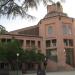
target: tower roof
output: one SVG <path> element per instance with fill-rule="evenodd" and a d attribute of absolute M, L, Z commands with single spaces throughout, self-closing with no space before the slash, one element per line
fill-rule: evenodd
<path fill-rule="evenodd" d="M 47 8 L 47 13 L 56 12 L 63 12 L 63 9 L 61 4 L 59 3 L 61 2 L 58 2 L 51 5 L 48 5 Z"/>
<path fill-rule="evenodd" d="M 47 14 L 44 18 L 54 17 L 55 16 L 67 16 L 67 14 L 63 12 L 63 8 L 61 4 L 58 2 L 57 3 L 50 5 L 47 6 Z"/>

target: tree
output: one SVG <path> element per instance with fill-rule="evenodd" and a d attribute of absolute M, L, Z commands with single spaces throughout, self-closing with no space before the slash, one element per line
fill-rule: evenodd
<path fill-rule="evenodd" d="M 42 2 L 43 2 L 44 5 L 47 5 L 48 2 L 55 3 L 54 0 L 0 0 L 0 15 L 14 16 L 18 16 L 19 15 L 23 17 L 25 16 L 29 16 L 31 15 L 27 14 L 28 9 L 31 8 L 35 8 L 33 7 L 37 8 L 41 1 Z"/>
<path fill-rule="evenodd" d="M 0 61 L 4 61 L 2 62 L 6 61 L 6 55 L 5 44 L 0 41 Z"/>
<path fill-rule="evenodd" d="M 17 55 L 15 54 L 19 53 L 20 54 L 19 58 L 22 54 L 23 52 L 23 50 L 20 45 L 19 41 L 18 41 L 14 39 L 13 39 L 9 42 L 2 42 L 4 43 L 0 42 L 0 61 L 4 62 L 8 62 L 11 66 L 12 69 L 16 69 L 16 66 L 13 65 L 16 65 L 17 59 Z M 20 59 L 19 62 L 20 64 Z"/>
<path fill-rule="evenodd" d="M 33 49 L 28 49 L 24 50 L 24 53 L 23 53 L 21 58 L 22 62 L 31 63 L 39 63 L 43 62 L 44 58 L 44 54 L 38 52 L 37 54 L 36 50 L 38 49 L 34 48 L 36 49 L 31 48 Z"/>
<path fill-rule="evenodd" d="M 5 26 L 4 28 L 1 24 L 0 27 L 0 34 L 4 34 L 8 32 L 6 31 Z"/>
<path fill-rule="evenodd" d="M 12 39 L 10 40 L 12 41 L 6 42 L 0 42 L 0 61 L 4 62 L 8 62 L 10 64 L 12 69 L 16 69 L 16 66 L 13 65 L 16 65 L 17 59 L 17 58 L 16 54 L 19 53 L 20 54 L 18 60 L 19 58 L 19 63 L 21 66 L 22 63 L 26 63 L 30 64 L 35 63 L 42 63 L 44 59 L 44 54 L 38 52 L 37 54 L 36 51 L 38 49 L 34 48 L 31 49 L 27 50 L 29 49 L 23 50 L 21 47 L 21 45 L 19 41 L 14 38 Z"/>
<path fill-rule="evenodd" d="M 43 62 L 44 62 L 45 56 L 44 54 L 38 51 L 36 59 L 37 63 L 40 64 Z"/>
<path fill-rule="evenodd" d="M 22 54 L 21 58 L 20 58 L 23 64 L 24 70 L 23 68 L 24 72 L 26 72 L 28 68 L 28 70 L 31 69 L 31 70 L 36 68 L 34 66 L 38 66 L 39 63 L 41 65 L 43 63 L 45 55 L 44 57 L 44 54 L 40 53 L 36 51 L 38 49 L 34 48 L 31 48 L 33 49 L 25 49 L 23 54 Z M 29 68 L 27 67 L 30 66 Z M 33 65 L 33 68 L 32 66 Z"/>

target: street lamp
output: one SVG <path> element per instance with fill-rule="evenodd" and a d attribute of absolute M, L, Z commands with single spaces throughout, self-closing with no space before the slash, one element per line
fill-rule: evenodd
<path fill-rule="evenodd" d="M 18 62 L 19 53 L 15 54 L 17 55 L 17 75 L 18 75 L 18 65 L 19 67 Z"/>

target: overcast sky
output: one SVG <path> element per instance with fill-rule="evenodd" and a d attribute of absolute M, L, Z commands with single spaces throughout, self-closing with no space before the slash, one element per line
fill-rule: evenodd
<path fill-rule="evenodd" d="M 21 29 L 22 28 L 31 26 L 36 25 L 39 21 L 41 19 L 45 16 L 47 12 L 47 8 L 45 7 L 41 4 L 38 9 L 39 10 L 35 10 L 33 9 L 29 11 L 30 14 L 36 17 L 36 19 L 34 20 L 29 20 L 23 19 L 19 17 L 12 19 L 8 19 L 4 17 L 1 17 L 0 20 L 0 25 L 3 25 L 6 29 L 8 31 L 12 31 L 17 29 Z M 68 14 L 69 17 L 71 17 L 75 18 L 75 0 L 66 0 L 65 3 L 62 3 L 63 9 L 64 12 Z M 56 1 L 57 0 L 55 0 L 55 1 Z"/>

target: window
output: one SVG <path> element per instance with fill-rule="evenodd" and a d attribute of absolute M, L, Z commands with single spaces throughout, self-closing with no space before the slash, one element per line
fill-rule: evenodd
<path fill-rule="evenodd" d="M 11 42 L 11 39 L 7 39 L 7 42 Z"/>
<path fill-rule="evenodd" d="M 26 46 L 29 47 L 30 47 L 30 40 L 26 40 Z"/>
<path fill-rule="evenodd" d="M 5 43 L 6 41 L 7 40 L 3 38 L 2 37 L 1 42 Z"/>
<path fill-rule="evenodd" d="M 38 42 L 38 46 L 40 49 L 41 45 L 40 41 L 38 41 Z"/>
<path fill-rule="evenodd" d="M 64 39 L 64 45 L 67 46 L 68 46 L 68 40 L 66 39 Z"/>
<path fill-rule="evenodd" d="M 73 46 L 73 40 L 71 39 L 69 39 L 69 46 Z"/>
<path fill-rule="evenodd" d="M 53 33 L 53 29 L 52 26 L 49 26 L 48 29 L 48 34 L 52 34 Z"/>
<path fill-rule="evenodd" d="M 20 39 L 7 39 L 7 42 L 12 42 L 16 41 L 19 45 L 21 48 L 23 45 L 23 43 L 24 41 Z"/>
<path fill-rule="evenodd" d="M 73 40 L 71 39 L 64 39 L 64 45 L 67 46 L 73 46 Z"/>
<path fill-rule="evenodd" d="M 20 44 L 21 48 L 23 45 L 24 41 L 22 40 L 18 40 Z"/>
<path fill-rule="evenodd" d="M 63 25 L 63 34 L 72 34 L 72 29 L 70 25 Z"/>
<path fill-rule="evenodd" d="M 4 69 L 4 63 L 0 63 L 0 69 Z"/>
<path fill-rule="evenodd" d="M 71 34 L 72 34 L 72 27 L 70 26 L 68 26 L 68 33 Z"/>
<path fill-rule="evenodd" d="M 51 41 L 50 40 L 46 40 L 46 47 L 50 47 L 51 45 Z"/>
<path fill-rule="evenodd" d="M 52 39 L 50 40 L 46 40 L 46 47 L 55 47 L 56 45 L 56 39 Z"/>
<path fill-rule="evenodd" d="M 56 39 L 53 39 L 52 41 L 52 45 L 55 46 L 56 46 Z"/>
<path fill-rule="evenodd" d="M 57 49 L 47 49 L 46 52 L 46 54 L 49 59 L 57 62 Z"/>
<path fill-rule="evenodd" d="M 35 41 L 33 40 L 31 40 L 31 46 L 34 47 L 35 45 Z"/>
<path fill-rule="evenodd" d="M 35 47 L 35 40 L 26 40 L 26 46 L 29 47 Z"/>

